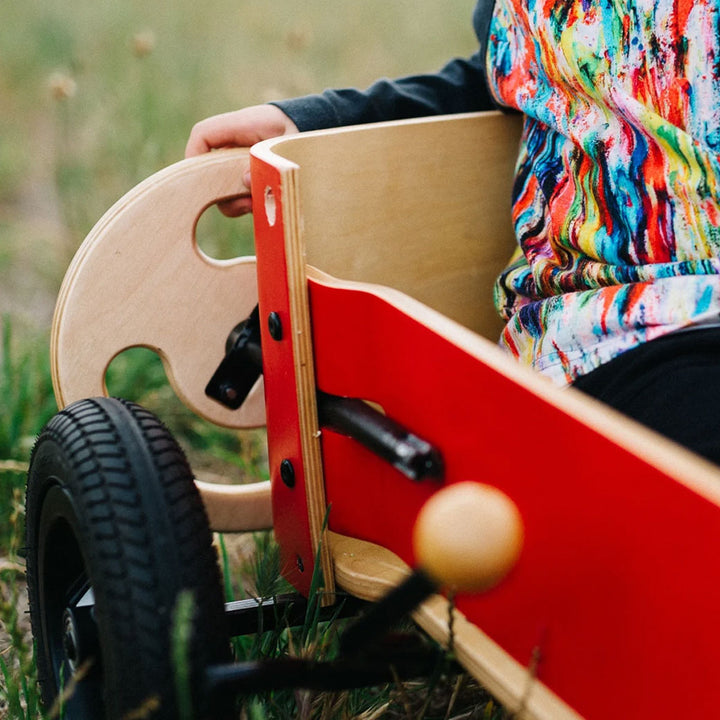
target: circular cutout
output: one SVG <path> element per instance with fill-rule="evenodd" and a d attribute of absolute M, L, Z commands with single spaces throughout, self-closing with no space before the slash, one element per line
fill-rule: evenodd
<path fill-rule="evenodd" d="M 254 233 L 252 215 L 248 213 L 241 217 L 227 217 L 220 212 L 216 203 L 206 208 L 197 220 L 195 231 L 195 241 L 202 254 L 215 260 L 230 260 L 240 257 L 253 256 L 255 252 L 254 245 Z"/>

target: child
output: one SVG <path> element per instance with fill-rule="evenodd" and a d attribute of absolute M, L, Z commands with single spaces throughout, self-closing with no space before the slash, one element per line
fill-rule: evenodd
<path fill-rule="evenodd" d="M 435 114 L 508 108 L 522 111 L 526 117 L 512 201 L 518 250 L 496 284 L 496 306 L 507 322 L 500 343 L 516 357 L 561 384 L 572 384 L 720 463 L 720 278 L 720 196 L 720 1 L 714 0 L 479 0 L 473 17 L 480 48 L 472 58 L 453 60 L 438 73 L 376 83 L 365 91 L 339 90 L 247 109 L 204 120 L 193 129 L 187 147 L 188 156 L 226 145 L 249 145 L 261 139 L 304 130 Z M 249 210 L 248 199 L 225 208 L 230 214 Z"/>

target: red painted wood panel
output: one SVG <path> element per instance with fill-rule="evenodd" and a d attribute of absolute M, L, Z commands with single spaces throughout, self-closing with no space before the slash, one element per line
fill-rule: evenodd
<path fill-rule="evenodd" d="M 387 414 L 441 449 L 446 463 L 446 483 L 475 479 L 499 487 L 519 506 L 527 536 L 519 564 L 500 586 L 483 595 L 458 598 L 458 606 L 522 665 L 529 666 L 534 649 L 540 650 L 539 678 L 587 719 L 714 717 L 720 704 L 720 686 L 716 679 L 716 651 L 720 644 L 720 626 L 716 619 L 720 600 L 720 508 L 675 480 L 480 361 L 383 300 L 363 291 L 339 289 L 309 282 L 318 388 L 326 392 L 371 400 L 383 406 Z M 432 482 L 414 483 L 348 439 L 323 430 L 323 459 L 331 530 L 384 545 L 412 564 L 411 529 L 420 505 L 438 487 Z"/>

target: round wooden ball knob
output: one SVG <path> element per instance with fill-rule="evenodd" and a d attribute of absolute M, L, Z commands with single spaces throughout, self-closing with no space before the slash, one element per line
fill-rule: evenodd
<path fill-rule="evenodd" d="M 516 563 L 522 547 L 523 537 L 522 521 L 517 507 L 506 495 L 494 487 L 474 482 L 461 482 L 447 487 L 434 494 L 421 509 L 414 527 L 413 542 L 417 564 L 438 584 L 449 589 L 471 592 L 486 590 L 498 583 Z"/>

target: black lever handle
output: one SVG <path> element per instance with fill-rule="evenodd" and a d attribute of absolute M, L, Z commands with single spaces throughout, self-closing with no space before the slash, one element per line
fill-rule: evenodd
<path fill-rule="evenodd" d="M 429 443 L 411 432 L 406 428 L 359 399 L 339 397 L 318 391 L 317 396 L 319 422 L 321 426 L 352 438 L 374 453 L 388 462 L 410 479 L 419 480 L 429 478 L 440 479 L 443 474 L 443 462 L 439 451 Z"/>

